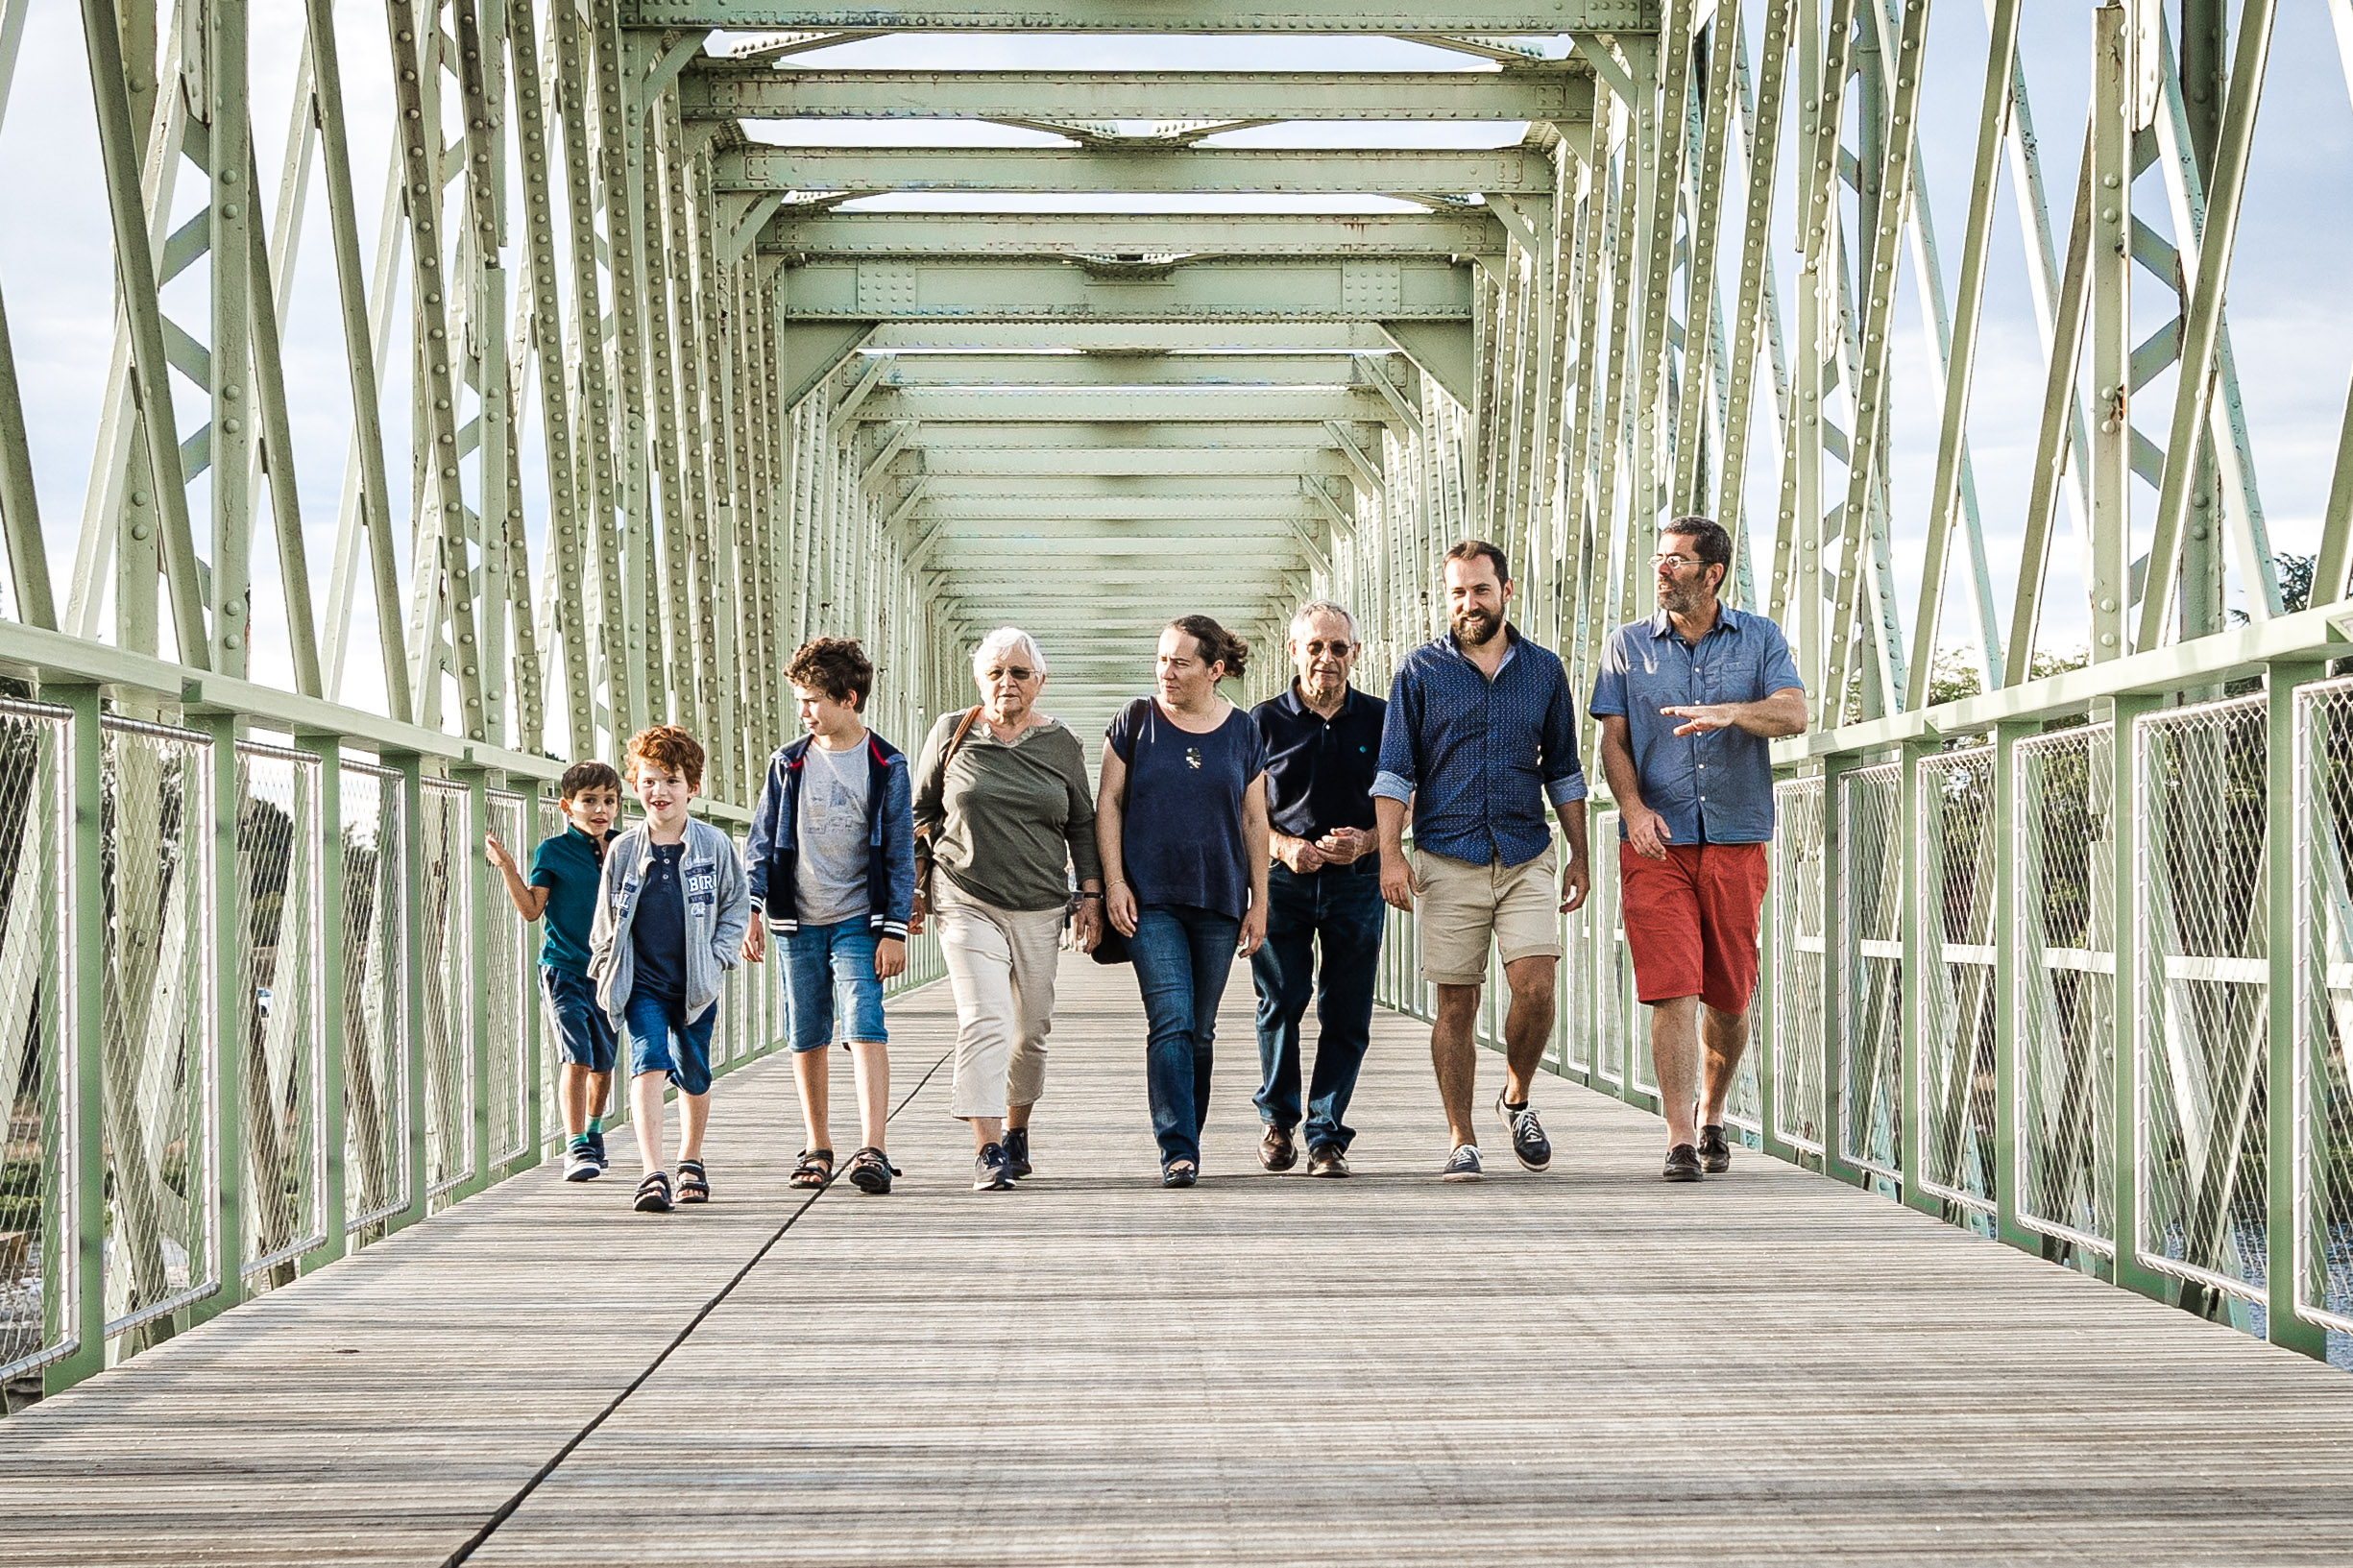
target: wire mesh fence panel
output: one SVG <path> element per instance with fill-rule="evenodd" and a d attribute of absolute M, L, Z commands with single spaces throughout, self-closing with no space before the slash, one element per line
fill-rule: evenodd
<path fill-rule="evenodd" d="M 481 903 L 490 914 L 474 951 L 484 969 L 488 1000 L 486 1015 L 492 1165 L 500 1165 L 520 1158 L 531 1148 L 530 1129 L 526 1121 L 531 1055 L 528 1046 L 529 989 L 533 981 L 529 929 L 513 909 L 500 873 L 477 854 L 468 862 L 482 882 Z M 527 820 L 525 797 L 504 789 L 486 790 L 486 824 L 507 846 L 524 845 Z"/>
<path fill-rule="evenodd" d="M 1594 888 L 1594 1049 L 1595 1069 L 1602 1081 L 1614 1087 L 1623 1086 L 1628 1040 L 1628 980 L 1630 966 L 1624 943 L 1620 880 L 1613 875 L 1596 878 Z M 1611 809 L 1597 814 L 1596 842 L 1613 845 L 1616 840 L 1621 814 Z"/>
<path fill-rule="evenodd" d="M 1595 873 L 1596 885 L 1584 906 L 1562 917 L 1561 934 L 1563 953 L 1558 989 L 1558 1019 L 1546 1057 L 1558 1071 L 1589 1072 L 1592 1064 L 1591 1037 L 1585 1024 L 1583 1010 L 1592 983 L 1595 898 L 1605 875 L 1598 867 Z"/>
<path fill-rule="evenodd" d="M 321 760 L 314 755 L 241 741 L 237 746 L 237 1022 L 242 1068 L 243 1273 L 250 1289 L 262 1290 L 292 1282 L 296 1258 L 326 1241 L 324 1146 L 321 1115 L 326 1090 L 324 1041 L 324 868 L 321 862 Z"/>
<path fill-rule="evenodd" d="M 405 1047 L 407 1016 L 405 876 L 408 848 L 401 777 L 397 771 L 347 760 L 340 770 L 340 846 L 344 875 L 340 917 L 343 955 L 343 1056 L 347 1231 L 363 1237 L 411 1205 L 409 1151 L 410 1058 Z"/>
<path fill-rule="evenodd" d="M 1917 977 L 1923 1028 L 1918 1053 L 1917 1170 L 1922 1191 L 1973 1211 L 1991 1212 L 1996 1202 L 1996 1070 L 1994 747 L 1982 746 L 1922 757 L 1917 779 L 1919 932 L 1922 951 Z"/>
<path fill-rule="evenodd" d="M 1908 846 L 1903 801 L 1903 763 L 1889 762 L 1853 770 L 1840 777 L 1841 844 L 1839 875 L 1850 994 L 1842 1016 L 1838 1049 L 1840 1157 L 1859 1169 L 1894 1179 L 1901 1173 L 1901 1074 L 1904 976 L 1901 937 L 1902 862 Z"/>
<path fill-rule="evenodd" d="M 473 1169 L 473 1080 L 472 1069 L 472 946 L 468 929 L 473 846 L 468 841 L 468 789 L 461 784 L 428 778 L 423 782 L 418 839 L 422 898 L 415 929 L 421 946 L 423 1052 L 425 1077 L 426 1197 L 436 1198 L 464 1183 Z"/>
<path fill-rule="evenodd" d="M 1825 1057 L 1823 1016 L 1825 939 L 1822 925 L 1825 865 L 1823 781 L 1819 777 L 1783 781 L 1775 785 L 1778 831 L 1774 842 L 1769 902 L 1776 967 L 1773 985 L 1774 1022 L 1770 1042 L 1774 1070 L 1773 1102 L 1767 1109 L 1778 1136 L 1792 1146 L 1812 1153 L 1822 1153 L 1824 1130 L 1819 1122 Z"/>
<path fill-rule="evenodd" d="M 2263 1295 L 2267 1252 L 2268 829 L 2267 697 L 2256 696 L 2144 715 L 2136 722 L 2137 864 L 2134 910 L 2139 938 L 2141 1001 L 2133 1065 L 2141 1138 L 2135 1171 L 2140 1219 L 2136 1247 L 2145 1264 L 2252 1300 Z"/>
<path fill-rule="evenodd" d="M 2295 1127 L 2296 1303 L 2300 1315 L 2343 1332 L 2353 1332 L 2353 1077 L 2348 1077 L 2348 1040 L 2353 1040 L 2353 681 L 2334 681 L 2301 688 L 2295 697 L 2299 755 L 2294 760 L 2297 964 Z"/>
<path fill-rule="evenodd" d="M 104 1126 L 108 1185 L 105 1306 L 108 1336 L 126 1335 L 124 1354 L 141 1348 L 142 1326 L 218 1289 L 219 1267 L 210 946 L 214 906 L 212 743 L 205 735 L 109 715 L 102 720 L 102 893 L 108 916 L 103 1010 Z"/>
<path fill-rule="evenodd" d="M 73 799 L 67 777 L 73 714 L 65 709 L 0 701 L 0 1098 L 5 1141 L 0 1141 L 0 1380 L 27 1375 L 79 1348 L 75 1331 L 82 1282 L 74 1277 L 78 1218 L 73 1205 L 71 1132 L 78 1087 L 67 1051 L 67 842 Z"/>
<path fill-rule="evenodd" d="M 2110 1108 L 2114 1091 L 2114 905 L 2111 794 L 2113 728 L 2100 723 L 2019 740 L 2013 754 L 2017 873 L 2018 977 L 2014 1154 L 2018 1218 L 2029 1229 L 2106 1253 L 2113 1245 L 2113 1168 Z"/>

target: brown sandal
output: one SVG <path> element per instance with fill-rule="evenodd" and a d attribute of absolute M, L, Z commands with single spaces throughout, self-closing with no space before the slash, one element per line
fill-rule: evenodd
<path fill-rule="evenodd" d="M 796 1167 L 789 1179 L 790 1186 L 806 1189 L 820 1189 L 830 1184 L 834 1171 L 834 1152 L 829 1148 L 804 1150 Z"/>

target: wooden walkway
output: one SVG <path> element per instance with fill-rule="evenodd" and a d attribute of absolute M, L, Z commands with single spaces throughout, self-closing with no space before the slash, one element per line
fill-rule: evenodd
<path fill-rule="evenodd" d="M 893 1123 L 901 1190 L 881 1200 L 839 1187 L 815 1201 L 726 1301 L 487 1538 L 475 1563 L 870 1564 L 1982 1562 L 2343 1563 L 2353 1558 L 2353 1379 L 1757 1156 L 1696 1188 L 1662 1185 L 1653 1119 L 1548 1078 L 1539 1099 L 1561 1153 L 1549 1177 L 1521 1174 L 1496 1138 L 1483 1184 L 1448 1186 L 1422 1025 L 1384 1014 L 1356 1107 L 1358 1178 L 1331 1183 L 1258 1170 L 1246 970 L 1230 988 L 1205 1181 L 1188 1194 L 1156 1188 L 1131 972 L 1068 968 L 1032 1177 L 1012 1194 L 975 1194 L 943 1069 Z M 771 1060 L 718 1087 L 712 1208 L 656 1219 L 627 1213 L 628 1180 L 570 1188 L 537 1170 L 0 1425 L 0 1564 L 442 1562 L 637 1377 L 800 1205 L 782 1180 L 797 1143 L 788 1067 Z M 946 1050 L 954 1010 L 938 986 L 893 1009 L 901 1092 Z"/>

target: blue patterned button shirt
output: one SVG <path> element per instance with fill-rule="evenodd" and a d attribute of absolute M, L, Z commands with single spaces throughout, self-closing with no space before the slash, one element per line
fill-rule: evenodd
<path fill-rule="evenodd" d="M 1413 826 L 1417 847 L 1470 864 L 1521 865 L 1545 851 L 1551 837 L 1544 808 L 1584 800 L 1589 792 L 1577 751 L 1573 698 L 1559 656 L 1525 639 L 1507 623 L 1507 657 L 1492 680 L 1457 648 L 1450 634 L 1415 649 L 1401 663 L 1392 684 L 1372 795 L 1414 804 Z"/>
<path fill-rule="evenodd" d="M 1753 702 L 1803 684 L 1782 631 L 1767 617 L 1719 606 L 1717 624 L 1694 644 L 1686 644 L 1664 611 L 1613 631 L 1604 646 L 1590 709 L 1595 717 L 1623 715 L 1628 719 L 1629 744 L 1644 805 L 1660 814 L 1676 845 L 1759 843 L 1772 839 L 1775 824 L 1769 740 L 1732 727 L 1681 737 L 1672 733 L 1683 721 L 1662 715 L 1661 708 Z"/>

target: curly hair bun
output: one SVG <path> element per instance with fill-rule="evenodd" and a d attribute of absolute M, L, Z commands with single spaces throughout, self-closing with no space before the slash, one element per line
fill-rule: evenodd
<path fill-rule="evenodd" d="M 1178 617 L 1169 623 L 1169 627 L 1194 639 L 1204 663 L 1223 663 L 1225 678 L 1242 678 L 1246 673 L 1249 649 L 1248 640 L 1223 627 L 1220 623 L 1205 615 L 1193 615 Z"/>

